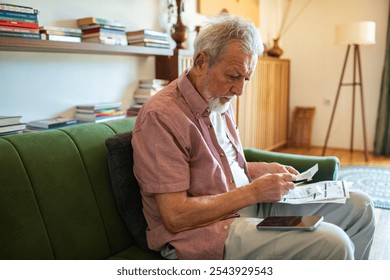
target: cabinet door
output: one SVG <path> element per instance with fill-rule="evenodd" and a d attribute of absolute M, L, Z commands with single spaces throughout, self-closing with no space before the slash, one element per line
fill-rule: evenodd
<path fill-rule="evenodd" d="M 287 144 L 288 135 L 289 89 L 289 72 L 290 64 L 289 60 L 260 57 L 256 70 L 251 80 L 246 86 L 244 94 L 238 98 L 236 106 L 236 112 L 237 122 L 241 137 L 242 143 L 245 148 L 251 147 L 266 150 L 272 150 Z"/>

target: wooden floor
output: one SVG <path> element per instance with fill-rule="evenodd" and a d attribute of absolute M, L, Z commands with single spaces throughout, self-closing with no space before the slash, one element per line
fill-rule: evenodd
<path fill-rule="evenodd" d="M 358 165 L 377 166 L 390 167 L 390 157 L 380 156 L 376 156 L 371 153 L 368 153 L 368 161 L 365 161 L 364 153 L 360 151 L 355 151 L 351 153 L 349 150 L 338 149 L 334 149 L 328 148 L 326 151 L 325 155 L 336 156 L 338 157 L 342 166 L 354 165 Z M 322 148 L 318 147 L 313 147 L 308 149 L 306 148 L 292 148 L 281 148 L 276 151 L 287 153 L 296 154 L 310 155 L 321 156 L 322 154 Z"/>
<path fill-rule="evenodd" d="M 374 240 L 369 259 L 374 260 L 390 260 L 390 210 L 375 208 L 376 224 L 376 231 L 374 235 Z M 368 161 L 365 161 L 364 152 L 355 151 L 351 153 L 349 150 L 335 149 L 326 149 L 326 155 L 337 156 L 340 160 L 341 166 L 356 165 L 379 166 L 386 167 L 390 167 L 390 157 L 376 156 L 369 152 Z M 277 150 L 279 152 L 295 154 L 322 156 L 322 148 L 313 147 L 309 149 L 297 148 L 281 148 Z"/>

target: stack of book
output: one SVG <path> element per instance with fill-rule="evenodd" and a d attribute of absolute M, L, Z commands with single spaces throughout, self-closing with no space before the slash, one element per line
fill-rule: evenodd
<path fill-rule="evenodd" d="M 78 28 L 70 28 L 51 26 L 42 26 L 39 28 L 42 40 L 64 41 L 65 42 L 81 42 L 81 40 L 82 30 Z"/>
<path fill-rule="evenodd" d="M 22 123 L 20 123 L 21 116 L 0 116 L 0 136 L 4 136 L 5 135 L 22 133 L 26 128 L 26 124 Z"/>
<path fill-rule="evenodd" d="M 10 4 L 4 3 L 0 3 L 0 36 L 21 38 L 25 38 L 40 39 L 38 19 L 38 10 L 31 7 Z"/>
<path fill-rule="evenodd" d="M 78 26 L 81 28 L 83 33 L 82 38 L 82 42 L 100 43 L 112 45 L 127 45 L 127 41 L 125 31 L 125 26 L 121 22 L 114 20 L 110 20 L 99 18 L 91 17 L 79 19 L 77 21 Z"/>
<path fill-rule="evenodd" d="M 121 102 L 107 102 L 105 103 L 97 103 L 80 105 L 76 106 L 76 110 L 75 119 L 85 122 L 95 122 L 95 123 L 113 120 L 122 119 L 126 117 L 126 113 L 120 109 Z"/>
<path fill-rule="evenodd" d="M 135 90 L 133 98 L 134 98 L 134 102 L 127 111 L 127 116 L 129 117 L 133 116 L 137 116 L 139 111 L 144 103 L 152 96 L 155 94 L 169 83 L 169 81 L 168 80 L 158 79 L 147 79 L 145 80 L 140 80 L 139 83 L 139 87 Z"/>
<path fill-rule="evenodd" d="M 147 47 L 166 48 L 170 48 L 169 37 L 168 33 L 147 29 L 131 31 L 126 32 L 127 39 L 128 45 L 143 46 Z"/>
<path fill-rule="evenodd" d="M 33 121 L 27 123 L 27 131 L 44 130 L 60 128 L 65 127 L 72 125 L 78 124 L 80 123 L 76 120 L 72 118 L 58 117 L 53 117 L 55 118 L 44 119 Z"/>

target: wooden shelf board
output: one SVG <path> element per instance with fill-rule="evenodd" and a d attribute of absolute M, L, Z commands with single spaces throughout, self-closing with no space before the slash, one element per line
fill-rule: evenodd
<path fill-rule="evenodd" d="M 80 43 L 66 42 L 31 39 L 27 39 L 4 37 L 0 37 L 0 51 L 12 51 L 35 52 L 73 53 L 90 54 L 124 55 L 147 56 L 173 56 L 173 51 L 169 49 L 134 46 L 109 45 L 96 43 Z"/>

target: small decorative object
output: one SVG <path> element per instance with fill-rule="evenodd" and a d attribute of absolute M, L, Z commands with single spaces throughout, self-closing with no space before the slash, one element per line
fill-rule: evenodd
<path fill-rule="evenodd" d="M 273 47 L 271 49 L 267 50 L 267 55 L 270 56 L 275 57 L 279 57 L 283 54 L 283 50 L 279 47 L 279 39 L 281 38 L 275 38 L 277 39 L 273 39 Z"/>
<path fill-rule="evenodd" d="M 171 35 L 174 40 L 177 44 L 176 49 L 183 49 L 183 43 L 187 38 L 187 26 L 183 24 L 182 19 L 181 21 L 182 1 L 183 0 L 176 0 L 177 8 L 177 21 L 173 28 L 174 28 L 174 32 Z"/>
<path fill-rule="evenodd" d="M 287 5 L 283 16 L 281 25 L 278 33 L 276 38 L 274 39 L 273 40 L 273 44 L 274 44 L 272 48 L 268 50 L 267 54 L 270 56 L 279 58 L 283 53 L 283 51 L 280 47 L 279 45 L 279 41 L 282 35 L 286 33 L 286 32 L 292 25 L 298 17 L 308 5 L 312 0 L 308 0 L 304 6 L 302 8 L 289 23 L 286 28 L 285 26 L 287 17 L 288 17 L 289 12 L 292 0 L 287 0 Z"/>

